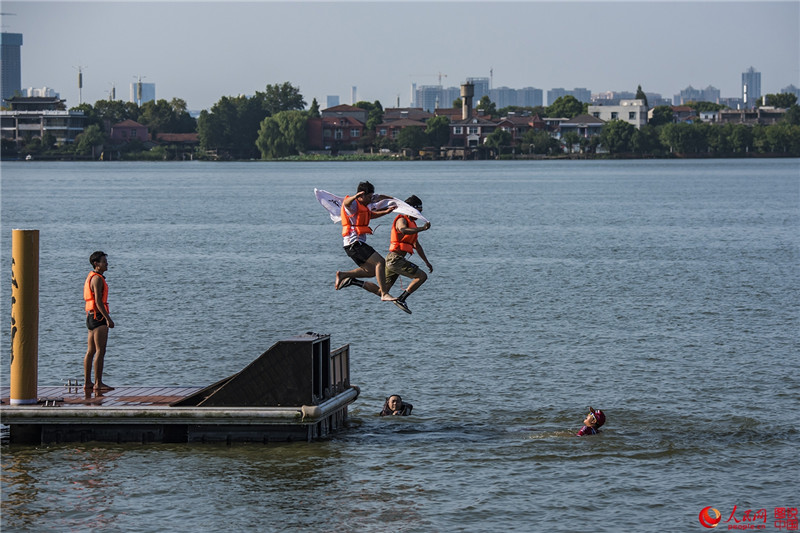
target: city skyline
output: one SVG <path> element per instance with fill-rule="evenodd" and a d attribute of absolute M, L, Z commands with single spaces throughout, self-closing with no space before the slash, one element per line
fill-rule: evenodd
<path fill-rule="evenodd" d="M 107 98 L 114 84 L 118 99 L 124 99 L 123 90 L 138 77 L 157 86 L 159 99 L 184 98 L 189 109 L 208 109 L 223 96 L 251 95 L 271 84 L 290 83 L 299 88 L 309 106 L 314 97 L 323 108 L 329 95 L 337 95 L 342 103 L 350 103 L 354 86 L 359 100 L 379 100 L 386 107 L 410 105 L 412 84 L 456 86 L 471 77 L 492 77 L 492 87 L 551 89 L 585 87 L 593 93 L 642 89 L 669 98 L 689 86 L 719 88 L 722 97 L 739 97 L 742 73 L 752 66 L 761 73 L 762 94 L 776 93 L 788 85 L 800 85 L 800 3 L 796 2 L 552 2 L 265 2 L 227 3 L 211 2 L 3 2 L 3 32 L 22 33 L 22 88 L 50 86 L 72 107 L 78 104 L 77 67 L 81 67 L 83 78 L 82 101 L 90 103 Z"/>

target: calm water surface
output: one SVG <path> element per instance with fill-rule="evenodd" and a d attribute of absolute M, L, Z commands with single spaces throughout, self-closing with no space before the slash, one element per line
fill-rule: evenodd
<path fill-rule="evenodd" d="M 307 331 L 331 333 L 333 345 L 351 344 L 351 380 L 362 389 L 347 430 L 324 442 L 227 446 L 77 444 L 42 447 L 2 446 L 2 531 L 104 531 L 219 530 L 304 531 L 326 528 L 344 531 L 702 531 L 697 514 L 708 505 L 741 519 L 745 509 L 767 509 L 771 528 L 774 508 L 800 506 L 798 475 L 800 227 L 800 160 L 743 161 L 350 163 L 2 163 L 2 310 L 10 317 L 10 229 L 35 227 L 41 231 L 39 384 L 57 384 L 82 375 L 85 332 L 81 291 L 92 250 L 109 253 L 108 279 L 114 320 L 106 363 L 106 382 L 117 385 L 206 385 L 238 371 L 276 341 Z M 421 197 L 433 227 L 420 236 L 435 271 L 409 301 L 411 316 L 357 288 L 334 291 L 334 271 L 353 267 L 341 248 L 340 230 L 313 197 L 314 186 L 344 195 L 366 178 L 384 194 Z M 609 418 L 602 436 L 576 439 L 587 404 L 605 409 Z M 412 417 L 385 420 L 376 416 L 389 393 L 399 393 L 416 406 Z M 391 217 L 374 221 L 373 247 L 386 253 Z M 7 383 L 9 336 L 2 329 L 2 383 Z"/>

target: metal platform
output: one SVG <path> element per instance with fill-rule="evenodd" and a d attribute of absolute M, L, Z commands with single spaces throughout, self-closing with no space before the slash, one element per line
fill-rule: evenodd
<path fill-rule="evenodd" d="M 26 405 L 10 405 L 10 386 L 0 387 L 0 422 L 10 426 L 10 443 L 47 443 L 99 441 L 110 442 L 247 442 L 306 441 L 327 436 L 343 426 L 347 418 L 347 406 L 357 398 L 360 391 L 349 383 L 349 345 L 331 352 L 329 336 L 310 333 L 279 342 L 240 372 L 207 387 L 120 387 L 98 394 L 75 385 L 38 387 L 38 404 Z"/>

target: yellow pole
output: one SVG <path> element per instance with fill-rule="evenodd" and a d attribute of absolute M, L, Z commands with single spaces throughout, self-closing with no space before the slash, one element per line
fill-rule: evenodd
<path fill-rule="evenodd" d="M 38 334 L 39 312 L 39 230 L 23 230 L 13 229 L 12 234 L 12 275 L 11 338 L 10 401 L 11 405 L 36 404 L 38 399 Z"/>

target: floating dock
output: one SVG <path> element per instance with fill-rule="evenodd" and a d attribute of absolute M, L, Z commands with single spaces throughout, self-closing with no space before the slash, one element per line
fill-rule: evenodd
<path fill-rule="evenodd" d="M 33 444 L 98 441 L 119 443 L 268 442 L 306 441 L 328 436 L 342 427 L 347 420 L 348 406 L 358 398 L 359 389 L 349 383 L 349 344 L 330 351 L 330 336 L 309 332 L 277 343 L 241 371 L 206 387 L 120 387 L 97 394 L 78 385 L 38 387 L 38 402 L 25 405 L 10 405 L 10 386 L 0 387 L 0 422 L 9 426 L 10 443 Z"/>

